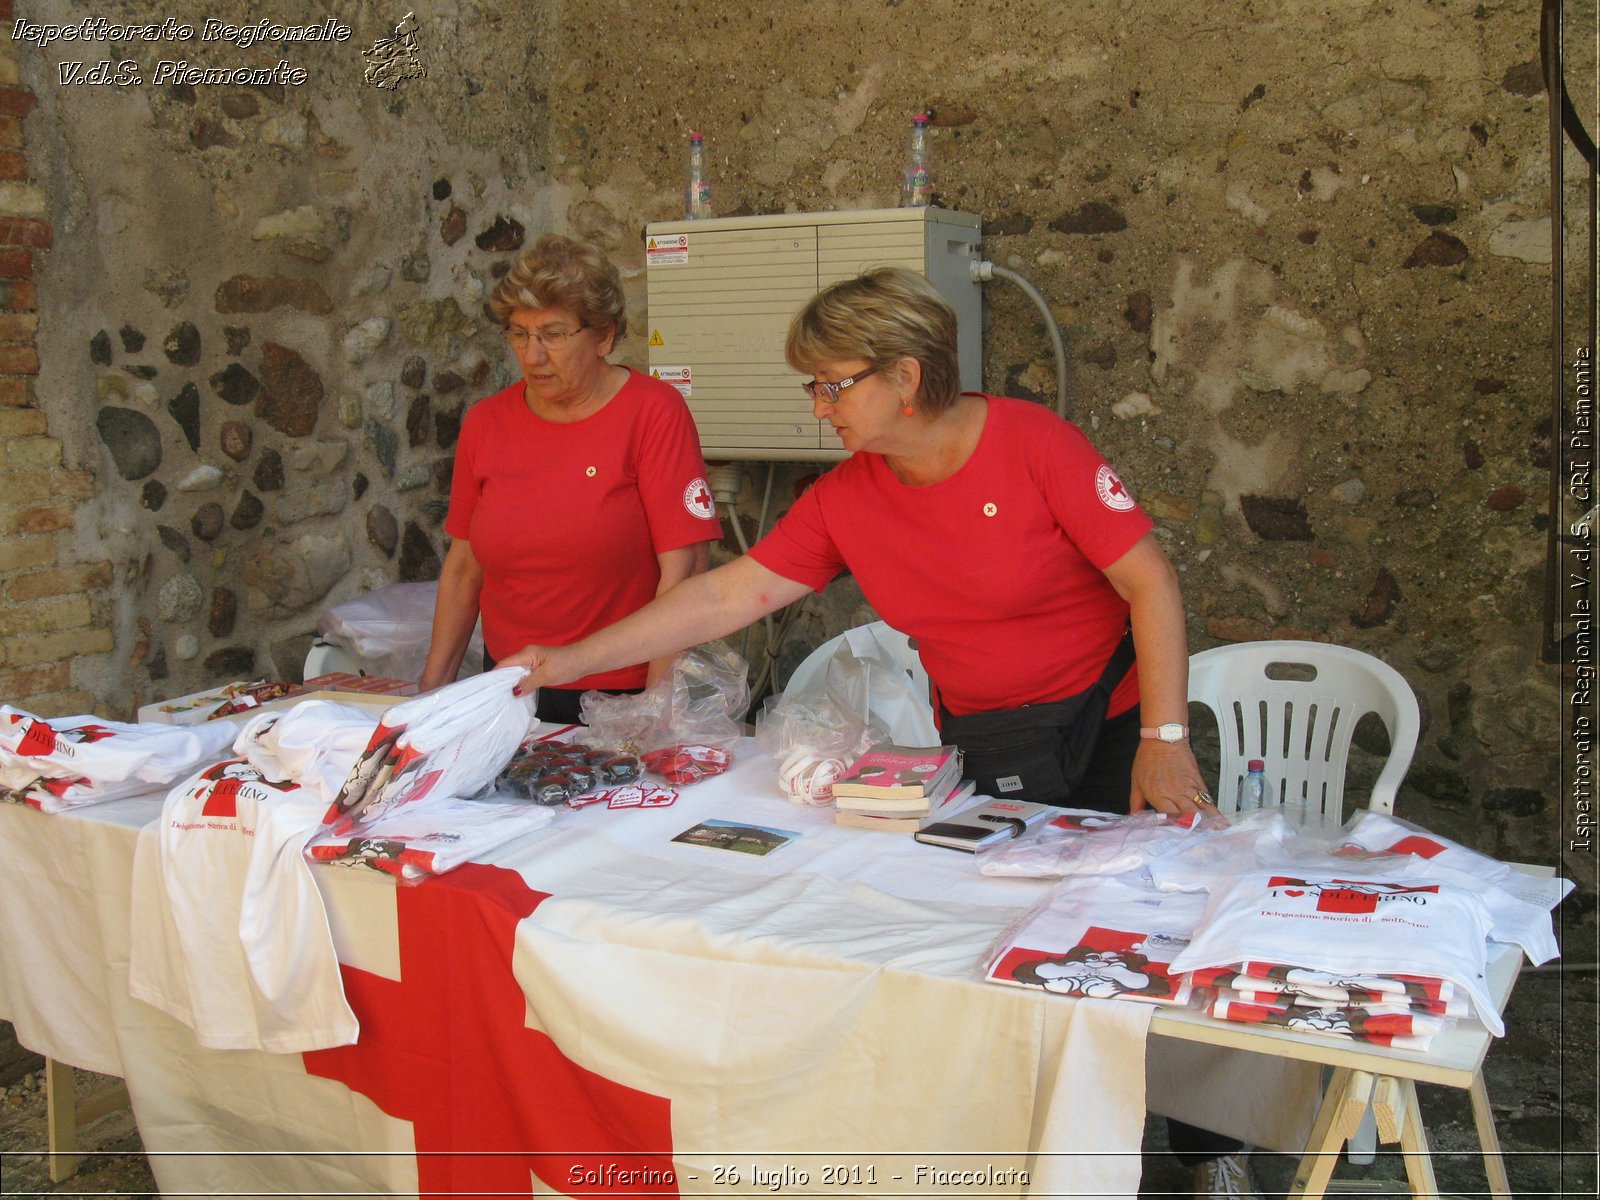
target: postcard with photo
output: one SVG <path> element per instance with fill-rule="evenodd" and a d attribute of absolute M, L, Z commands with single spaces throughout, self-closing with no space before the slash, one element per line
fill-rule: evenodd
<path fill-rule="evenodd" d="M 784 846 L 801 836 L 798 832 L 731 821 L 708 819 L 677 835 L 671 840 L 681 843 L 737 852 L 757 856 L 764 856 Z"/>

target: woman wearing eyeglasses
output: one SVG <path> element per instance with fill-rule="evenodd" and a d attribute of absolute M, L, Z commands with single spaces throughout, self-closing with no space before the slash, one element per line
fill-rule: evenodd
<path fill-rule="evenodd" d="M 915 273 L 886 267 L 831 286 L 810 301 L 791 325 L 785 349 L 790 366 L 814 376 L 805 386 L 817 418 L 831 424 L 852 456 L 821 478 L 750 553 L 677 588 L 616 624 L 568 646 L 531 645 L 505 661 L 530 669 L 526 685 L 542 688 L 621 663 L 666 654 L 733 631 L 851 571 L 871 604 L 890 625 L 912 636 L 938 696 L 942 733 L 965 750 L 967 771 L 987 794 L 1108 810 L 1213 811 L 1188 741 L 1186 627 L 1178 580 L 1144 515 L 1117 475 L 1078 429 L 1039 404 L 960 391 L 955 315 L 929 283 Z M 1196 1196 L 1248 1194 L 1239 1142 L 1170 1121 L 1170 1146 L 1194 1170 Z M 1125 638 L 1137 653 L 1131 668 Z"/>
<path fill-rule="evenodd" d="M 442 569 L 430 650 L 419 685 L 426 690 L 454 680 L 480 612 L 488 664 L 531 642 L 559 645 L 579 640 L 636 610 L 709 564 L 709 542 L 721 536 L 692 417 L 677 390 L 607 359 L 626 329 L 625 300 L 618 271 L 595 247 L 560 235 L 545 235 L 521 256 L 493 291 L 489 302 L 521 370 L 521 381 L 475 404 L 466 415 L 457 446 L 446 531 L 453 538 Z M 646 657 L 579 673 L 559 688 L 541 690 L 539 714 L 543 720 L 575 723 L 582 690 L 638 691 L 666 664 Z"/>
<path fill-rule="evenodd" d="M 955 315 L 929 283 L 912 272 L 886 267 L 826 288 L 793 320 L 785 349 L 790 365 L 815 376 L 806 386 L 817 417 L 831 424 L 852 456 L 821 478 L 751 552 L 585 640 L 559 647 L 535 644 L 506 661 L 531 668 L 530 684 L 541 688 L 638 658 L 652 658 L 731 632 L 851 570 L 872 607 L 891 625 L 913 637 L 936 692 L 944 731 L 967 751 L 969 772 L 996 794 L 1103 809 L 1210 810 L 1210 800 L 1187 740 L 1187 657 L 1185 619 L 1177 578 L 1144 515 L 1116 474 L 1078 429 L 1039 404 L 959 391 Z M 1129 626 L 1138 666 L 1130 667 L 1124 642 Z M 969 746 L 960 730 L 976 727 Z"/>

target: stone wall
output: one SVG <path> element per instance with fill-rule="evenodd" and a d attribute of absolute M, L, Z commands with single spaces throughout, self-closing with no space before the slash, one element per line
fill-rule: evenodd
<path fill-rule="evenodd" d="M 113 652 L 106 589 L 114 579 L 110 562 L 76 554 L 71 539 L 81 505 L 94 494 L 94 471 L 64 464 L 60 437 L 52 435 L 63 419 L 42 403 L 34 381 L 41 367 L 36 341 L 39 304 L 35 279 L 54 244 L 54 230 L 44 190 L 37 186 L 30 162 L 35 161 L 41 123 L 27 120 L 37 104 L 34 92 L 23 83 L 14 47 L 0 47 L 0 696 L 51 711 L 82 711 L 95 701 L 72 677 L 75 656 Z M 2 0 L 0 15 L 11 20 L 11 0 Z"/>
<path fill-rule="evenodd" d="M 1267 637 L 1326 639 L 1372 651 L 1402 669 L 1423 702 L 1426 726 L 1403 809 L 1499 854 L 1552 857 L 1560 680 L 1537 656 L 1550 462 L 1548 166 L 1535 4 L 1254 2 L 1226 13 L 1164 3 L 820 0 L 741 13 L 720 4 L 575 0 L 528 5 L 439 3 L 418 14 L 416 77 L 366 84 L 361 51 L 390 33 L 403 8 L 265 4 L 250 16 L 301 24 L 338 11 L 346 42 L 241 45 L 198 36 L 210 6 L 176 0 L 160 12 L 198 26 L 193 41 L 8 47 L 39 106 L 28 119 L 28 184 L 55 236 L 39 270 L 39 376 L 18 430 L 43 421 L 65 449 L 62 479 L 94 479 L 53 537 L 56 562 L 82 570 L 90 615 L 115 643 L 81 645 L 70 683 L 110 711 L 246 673 L 293 673 L 321 608 L 368 587 L 436 572 L 452 441 L 465 405 L 508 380 L 511 364 L 482 311 L 483 296 L 525 239 L 552 228 L 598 240 L 624 268 L 636 317 L 644 313 L 643 224 L 681 215 L 681 148 L 691 127 L 706 133 L 719 215 L 892 205 L 910 114 L 931 112 L 937 200 L 983 217 L 986 255 L 1036 281 L 1066 332 L 1073 412 L 1143 499 L 1184 578 L 1193 647 Z M 989 284 L 984 375 L 990 390 L 1043 398 L 1054 388 L 1048 340 L 1020 292 Z M 870 613 L 845 583 L 799 618 L 781 661 Z M 305 70 L 305 80 L 231 86 L 157 79 L 161 61 Z M 18 7 L 35 21 L 149 18 L 135 5 L 47 0 Z M 1582 309 L 1582 163 L 1568 154 L 1570 310 Z M 132 61 L 138 84 L 62 85 L 63 62 Z M 1593 112 L 1593 44 L 1575 32 L 1567 39 L 1578 110 Z M 780 510 L 810 467 L 783 467 L 774 493 Z M 1593 29 L 1593 0 L 1567 5 L 1569 31 Z M 759 470 L 743 492 L 747 525 L 760 504 Z M 620 357 L 644 363 L 637 335 Z"/>

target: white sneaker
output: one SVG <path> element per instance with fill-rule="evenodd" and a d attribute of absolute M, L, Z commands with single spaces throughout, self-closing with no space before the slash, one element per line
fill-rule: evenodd
<path fill-rule="evenodd" d="M 1261 1200 L 1253 1184 L 1244 1155 L 1224 1155 L 1193 1167 L 1193 1193 L 1196 1200 L 1222 1200 L 1226 1198 L 1244 1198 L 1248 1200 Z"/>

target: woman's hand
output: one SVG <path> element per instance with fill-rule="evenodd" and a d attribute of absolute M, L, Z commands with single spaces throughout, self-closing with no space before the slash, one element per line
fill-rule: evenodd
<path fill-rule="evenodd" d="M 519 667 L 528 672 L 516 689 L 519 695 L 537 688 L 558 686 L 582 677 L 586 673 L 576 662 L 572 647 L 554 647 L 530 645 L 498 662 L 497 669 Z"/>
<path fill-rule="evenodd" d="M 632 663 L 654 660 L 731 632 L 803 596 L 812 590 L 806 585 L 775 574 L 747 555 L 709 572 L 682 581 L 642 609 L 566 647 L 529 646 L 501 661 L 500 666 L 519 666 L 530 672 L 521 689 L 559 685 Z"/>
<path fill-rule="evenodd" d="M 1115 590 L 1129 604 L 1130 621 L 1137 654 L 1141 724 L 1149 728 L 1188 722 L 1186 624 L 1178 578 L 1154 534 L 1149 532 L 1104 572 Z M 1171 743 L 1153 739 L 1141 742 L 1131 770 L 1130 812 L 1148 808 L 1171 813 L 1216 811 L 1187 739 Z"/>
<path fill-rule="evenodd" d="M 1158 740 L 1145 740 L 1136 753 L 1131 774 L 1130 812 L 1148 808 L 1167 813 L 1199 812 L 1210 815 L 1217 812 L 1187 740 L 1168 744 Z"/>

